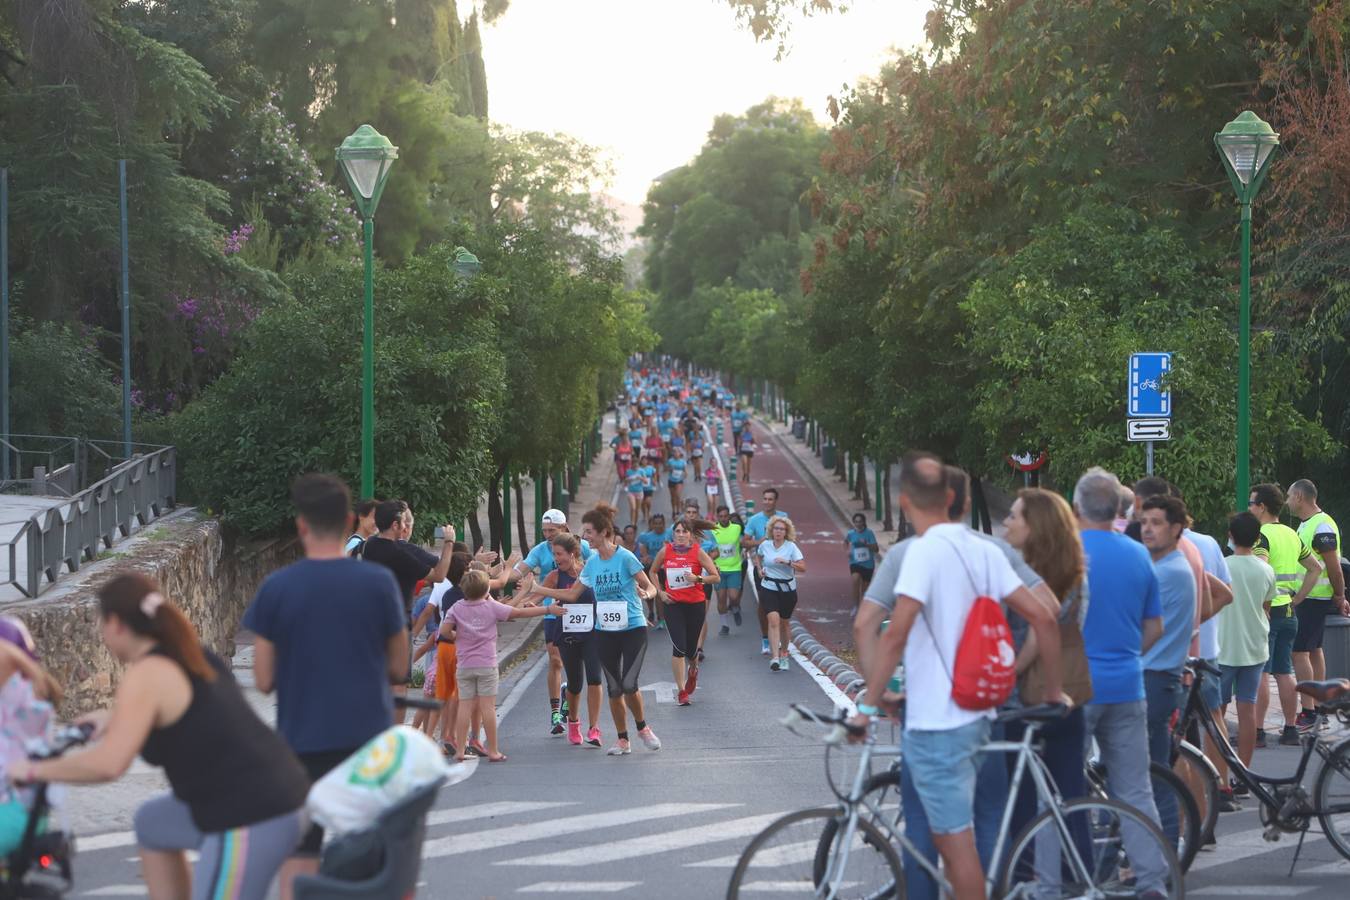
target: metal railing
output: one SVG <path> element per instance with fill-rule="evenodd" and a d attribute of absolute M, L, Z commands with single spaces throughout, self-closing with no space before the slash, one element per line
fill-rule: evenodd
<path fill-rule="evenodd" d="M 64 497 L 67 485 L 74 487 L 92 478 L 98 478 L 55 505 L 13 522 L 0 522 L 0 528 L 20 526 L 8 539 L 0 540 L 0 550 L 7 565 L 5 584 L 14 586 L 25 597 L 37 597 L 65 572 L 76 573 L 82 564 L 96 560 L 101 551 L 165 514 L 176 502 L 176 448 L 135 445 L 132 459 L 117 459 L 107 448 L 124 446 L 119 442 L 84 441 L 71 438 L 46 438 L 49 447 L 20 450 L 8 441 L 0 440 L 0 452 L 16 464 L 9 472 L 22 473 L 22 460 L 29 460 L 31 477 L 7 479 L 0 486 L 4 492 Z M 30 461 L 39 457 L 53 469 Z"/>

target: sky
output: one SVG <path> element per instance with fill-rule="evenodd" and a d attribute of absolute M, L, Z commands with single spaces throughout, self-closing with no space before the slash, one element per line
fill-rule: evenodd
<path fill-rule="evenodd" d="M 849 12 L 794 21 L 788 57 L 775 62 L 776 43 L 758 43 L 740 26 L 724 0 L 514 0 L 504 18 L 483 30 L 491 119 L 520 130 L 561 131 L 606 150 L 617 171 L 610 193 L 623 202 L 640 206 L 652 179 L 691 160 L 701 148 L 714 118 L 720 113 L 740 113 L 769 96 L 800 97 L 823 124 L 827 96 L 879 70 L 893 47 L 909 48 L 920 44 L 928 0 L 853 0 Z"/>

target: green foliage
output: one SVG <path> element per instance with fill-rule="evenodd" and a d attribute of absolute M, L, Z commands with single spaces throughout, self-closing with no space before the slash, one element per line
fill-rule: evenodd
<path fill-rule="evenodd" d="M 15 434 L 57 435 L 96 439 L 111 439 L 121 434 L 121 389 L 111 369 L 99 358 L 93 341 L 68 326 L 50 322 L 35 322 L 20 317 L 13 320 L 10 340 L 11 418 L 10 431 Z"/>

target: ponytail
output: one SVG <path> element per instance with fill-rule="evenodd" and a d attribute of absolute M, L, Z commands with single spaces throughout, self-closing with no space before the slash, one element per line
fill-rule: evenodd
<path fill-rule="evenodd" d="M 104 619 L 114 616 L 135 633 L 154 640 L 167 656 L 175 661 L 190 675 L 206 681 L 214 680 L 217 673 L 207 660 L 194 627 L 181 611 L 164 597 L 158 584 L 148 576 L 138 573 L 127 573 L 114 578 L 99 590 L 101 613 Z"/>
<path fill-rule="evenodd" d="M 591 525 L 597 534 L 613 538 L 615 534 L 615 520 L 618 512 L 613 506 L 600 502 L 582 516 L 583 523 Z"/>

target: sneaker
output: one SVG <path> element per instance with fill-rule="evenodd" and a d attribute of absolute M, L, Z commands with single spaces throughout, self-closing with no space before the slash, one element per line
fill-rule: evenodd
<path fill-rule="evenodd" d="M 689 666 L 686 681 L 684 687 L 684 693 L 692 695 L 697 688 L 698 672 L 698 666 Z"/>
<path fill-rule="evenodd" d="M 661 742 L 652 730 L 649 724 L 647 727 L 639 731 L 639 736 L 648 750 L 655 751 L 659 751 L 662 746 Z"/>
<path fill-rule="evenodd" d="M 770 670 L 776 672 L 781 670 L 780 662 L 778 658 L 772 658 L 770 665 Z"/>
<path fill-rule="evenodd" d="M 678 705 L 682 707 L 691 705 L 691 703 L 688 692 L 684 690 L 680 690 L 678 694 Z"/>
<path fill-rule="evenodd" d="M 769 641 L 766 637 L 762 639 L 761 655 L 767 656 L 771 655 L 771 650 Z"/>
<path fill-rule="evenodd" d="M 1299 734 L 1306 734 L 1314 731 L 1317 726 L 1318 716 L 1314 713 L 1301 709 L 1296 718 L 1296 728 Z"/>
<path fill-rule="evenodd" d="M 1244 783 L 1234 779 L 1230 781 L 1230 789 L 1232 794 L 1236 797 L 1244 797 L 1250 794 L 1248 786 Z"/>
<path fill-rule="evenodd" d="M 563 735 L 565 731 L 563 715 L 560 710 L 554 709 L 551 714 L 551 727 L 550 732 L 551 736 L 557 737 Z"/>
<path fill-rule="evenodd" d="M 785 671 L 789 670 L 789 656 L 782 656 L 779 661 L 779 667 L 781 671 Z"/>
<path fill-rule="evenodd" d="M 703 648 L 699 647 L 697 651 L 697 661 L 700 663 L 705 660 L 705 654 Z"/>
<path fill-rule="evenodd" d="M 581 727 L 579 721 L 568 721 L 567 726 L 567 737 L 568 741 L 571 745 L 578 746 L 582 743 L 582 738 Z"/>
<path fill-rule="evenodd" d="M 597 749 L 601 747 L 601 733 L 599 727 L 592 727 L 588 733 L 584 744 L 588 747 Z"/>
<path fill-rule="evenodd" d="M 613 756 L 627 755 L 631 753 L 631 746 L 629 740 L 625 739 L 618 739 L 615 745 L 607 750 L 606 755 Z"/>
<path fill-rule="evenodd" d="M 656 622 L 654 626 L 656 630 L 665 630 L 665 624 L 664 619 Z"/>
<path fill-rule="evenodd" d="M 740 607 L 732 607 L 731 610 L 735 624 L 739 628 L 742 624 L 742 615 Z"/>
<path fill-rule="evenodd" d="M 1241 811 L 1242 807 L 1236 800 L 1232 790 L 1220 788 L 1218 792 L 1217 801 L 1217 808 L 1222 813 Z"/>
<path fill-rule="evenodd" d="M 1295 726 L 1285 726 L 1282 731 L 1278 743 L 1284 746 L 1301 746 L 1301 741 L 1298 728 Z"/>
<path fill-rule="evenodd" d="M 560 712 L 563 717 L 567 718 L 569 711 L 569 705 L 567 697 L 566 684 L 562 685 L 562 691 L 560 697 Z"/>
<path fill-rule="evenodd" d="M 1254 746 L 1257 748 L 1267 748 L 1267 743 L 1266 734 L 1264 729 L 1257 729 L 1255 742 Z"/>
<path fill-rule="evenodd" d="M 724 625 L 719 628 L 719 636 L 728 636 L 730 633 L 730 629 L 728 626 Z"/>

